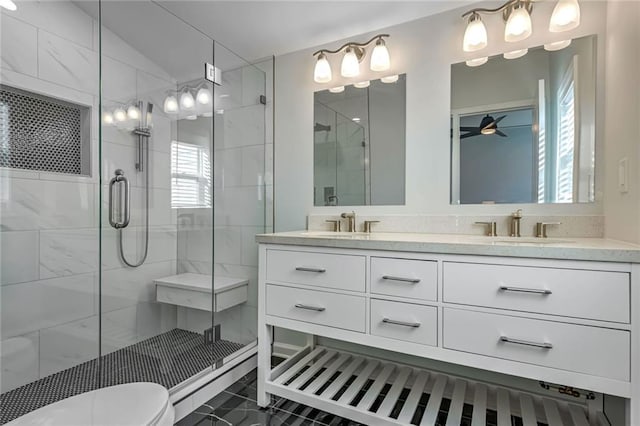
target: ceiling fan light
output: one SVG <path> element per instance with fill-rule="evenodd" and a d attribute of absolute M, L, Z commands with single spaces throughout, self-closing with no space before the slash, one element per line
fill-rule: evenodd
<path fill-rule="evenodd" d="M 580 25 L 580 7 L 577 0 L 559 0 L 554 9 L 550 20 L 549 27 L 549 32 L 561 32 L 573 29 Z"/>
<path fill-rule="evenodd" d="M 325 54 L 324 53 L 320 53 L 314 69 L 314 81 L 318 83 L 327 83 L 331 81 L 332 77 L 332 73 L 330 65 Z"/>
<path fill-rule="evenodd" d="M 521 57 L 527 54 L 528 53 L 528 49 L 526 48 L 524 49 L 520 49 L 509 52 L 505 52 L 502 56 L 506 59 L 516 59 Z"/>
<path fill-rule="evenodd" d="M 515 8 L 511 11 L 505 27 L 505 41 L 510 42 L 518 42 L 527 39 L 532 33 L 532 22 L 528 10 L 522 5 L 516 4 Z"/>
<path fill-rule="evenodd" d="M 348 47 L 342 61 L 341 66 L 341 75 L 344 77 L 349 78 L 358 76 L 360 72 L 359 67 L 359 61 L 355 52 L 353 48 Z"/>
<path fill-rule="evenodd" d="M 486 135 L 491 135 L 496 133 L 496 128 L 491 127 L 489 128 L 483 129 L 481 130 L 481 134 Z"/>
<path fill-rule="evenodd" d="M 488 57 L 480 57 L 482 58 L 478 58 L 469 60 L 466 61 L 466 65 L 470 67 L 475 67 L 480 66 L 488 62 Z"/>
<path fill-rule="evenodd" d="M 544 44 L 544 49 L 547 51 L 557 51 L 563 49 L 567 47 L 571 44 L 572 40 L 568 39 L 569 40 L 564 40 L 550 43 Z"/>
<path fill-rule="evenodd" d="M 389 52 L 387 48 L 383 39 L 379 38 L 376 42 L 376 44 L 372 52 L 370 64 L 370 69 L 373 71 L 379 72 L 388 70 L 390 67 L 390 57 Z"/>
<path fill-rule="evenodd" d="M 487 46 L 487 31 L 485 26 L 481 19 L 479 14 L 473 13 L 470 18 L 464 34 L 463 43 L 463 50 L 466 52 L 472 52 L 480 50 Z"/>

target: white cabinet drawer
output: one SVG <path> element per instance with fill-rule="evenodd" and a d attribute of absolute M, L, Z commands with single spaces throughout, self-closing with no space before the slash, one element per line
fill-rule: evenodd
<path fill-rule="evenodd" d="M 437 301 L 437 261 L 429 261 L 392 258 L 371 257 L 371 293 L 388 295 L 434 301 Z"/>
<path fill-rule="evenodd" d="M 384 337 L 412 342 L 432 346 L 437 346 L 437 309 L 436 307 L 374 299 L 371 299 L 371 334 Z"/>
<path fill-rule="evenodd" d="M 365 257 L 356 255 L 331 254 L 299 251 L 273 250 L 267 250 L 267 281 L 271 281 L 312 285 L 323 287 L 365 292 Z"/>
<path fill-rule="evenodd" d="M 444 262 L 444 302 L 455 303 L 580 318 L 626 323 L 630 322 L 630 278 L 628 273 L 617 272 L 562 269 L 450 262 Z"/>
<path fill-rule="evenodd" d="M 626 331 L 562 323 L 455 309 L 445 307 L 443 342 L 445 348 L 537 365 L 626 381 L 630 380 L 630 333 Z"/>
<path fill-rule="evenodd" d="M 267 284 L 266 293 L 266 313 L 270 315 L 322 325 L 360 332 L 365 332 L 366 310 L 364 297 L 354 296 Z"/>

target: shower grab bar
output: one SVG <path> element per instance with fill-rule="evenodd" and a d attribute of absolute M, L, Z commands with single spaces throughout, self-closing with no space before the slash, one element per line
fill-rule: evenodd
<path fill-rule="evenodd" d="M 109 221 L 111 226 L 116 229 L 121 229 L 128 226 L 130 219 L 130 191 L 129 182 L 120 168 L 115 171 L 115 176 L 110 180 L 109 187 Z M 114 220 L 114 189 L 116 188 L 116 184 L 124 184 L 124 211 L 117 218 L 123 221 L 118 221 Z M 119 205 L 122 201 L 122 197 L 118 195 Z"/>

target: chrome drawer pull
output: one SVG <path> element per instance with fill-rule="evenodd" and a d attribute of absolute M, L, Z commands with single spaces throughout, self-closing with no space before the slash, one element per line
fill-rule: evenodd
<path fill-rule="evenodd" d="M 313 306 L 301 304 L 295 304 L 295 307 L 301 309 L 309 310 L 318 312 L 322 312 L 326 310 L 326 308 L 324 307 Z"/>
<path fill-rule="evenodd" d="M 326 269 L 322 268 L 301 267 L 296 267 L 295 269 L 296 271 L 311 272 L 318 273 L 322 273 L 326 272 Z"/>
<path fill-rule="evenodd" d="M 501 286 L 498 288 L 502 291 L 520 292 L 537 294 L 548 295 L 552 294 L 552 291 L 547 289 L 537 289 L 525 288 L 515 287 Z"/>
<path fill-rule="evenodd" d="M 414 283 L 419 283 L 421 280 L 417 278 L 408 278 L 385 275 L 381 279 L 388 280 L 397 281 L 411 283 L 416 284 Z"/>
<path fill-rule="evenodd" d="M 524 340 L 516 339 L 505 336 L 501 336 L 500 341 L 507 343 L 517 344 L 520 345 L 536 347 L 546 349 L 552 349 L 554 344 L 546 342 L 541 343 Z"/>
<path fill-rule="evenodd" d="M 388 318 L 383 318 L 382 322 L 384 323 L 397 325 L 415 328 L 417 328 L 421 326 L 421 322 L 408 322 L 390 319 Z"/>

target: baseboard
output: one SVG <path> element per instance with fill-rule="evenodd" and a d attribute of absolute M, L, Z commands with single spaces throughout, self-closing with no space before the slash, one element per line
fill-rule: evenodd
<path fill-rule="evenodd" d="M 228 361 L 221 367 L 207 372 L 191 382 L 170 393 L 170 399 L 174 406 L 175 412 L 175 422 L 177 422 L 217 395 L 257 367 L 257 347 L 254 346 L 243 353 Z"/>

